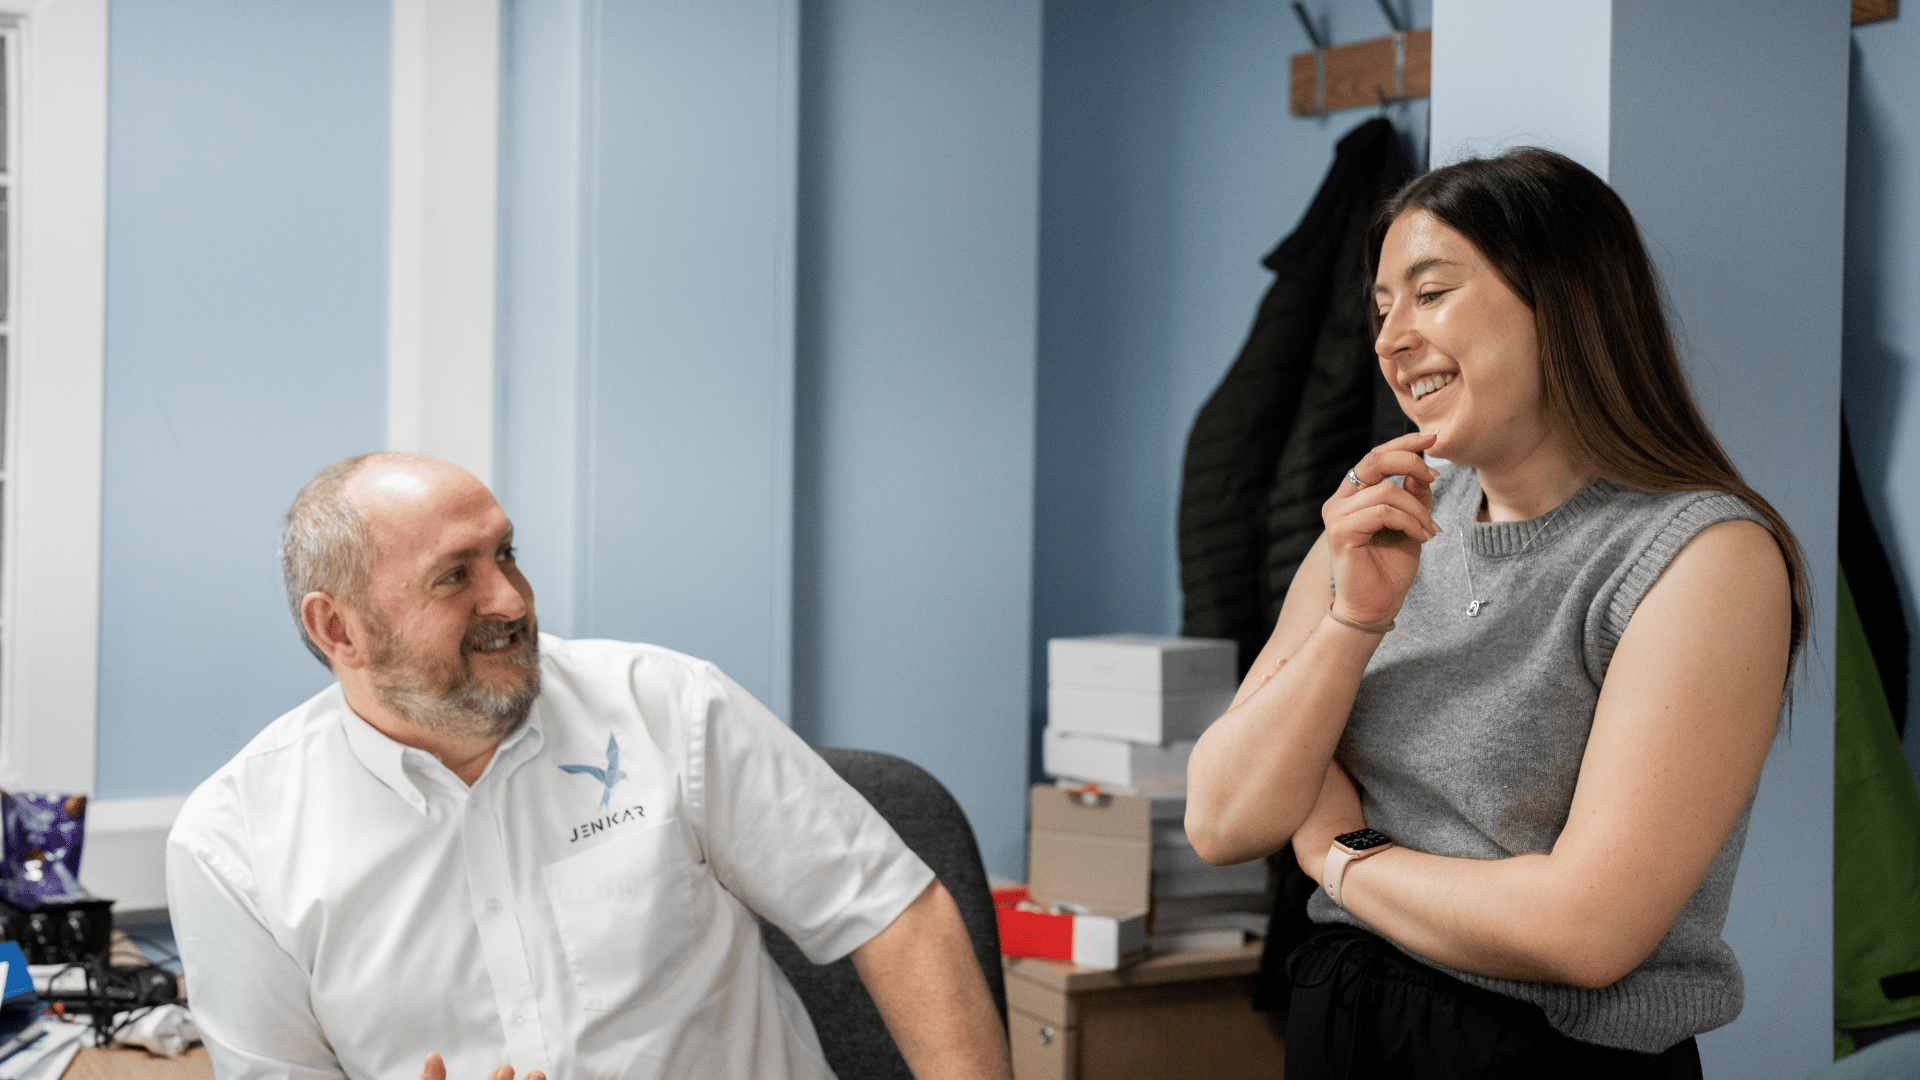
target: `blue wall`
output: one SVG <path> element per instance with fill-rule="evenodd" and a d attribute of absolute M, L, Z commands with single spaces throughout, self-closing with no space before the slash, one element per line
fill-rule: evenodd
<path fill-rule="evenodd" d="M 784 711 L 789 657 L 792 348 L 790 259 L 791 171 L 782 158 L 791 130 L 788 0 L 658 0 L 590 4 L 589 102 L 584 216 L 581 430 L 586 466 L 577 608 L 581 636 L 652 641 L 714 661 L 778 711 Z"/>
<path fill-rule="evenodd" d="M 501 499 L 518 521 L 546 625 L 565 633 L 656 641 L 716 661 L 816 743 L 885 749 L 923 764 L 951 788 L 971 817 L 991 870 L 1018 875 L 1023 860 L 1026 705 L 1031 548 L 1035 274 L 1038 218 L 1039 10 L 1037 0 L 923 9 L 880 3 L 518 1 L 507 7 Z"/>
<path fill-rule="evenodd" d="M 951 787 L 972 820 L 989 871 L 1018 876 L 1024 867 L 1028 638 L 1031 600 L 1037 234 L 1039 209 L 1040 7 L 1038 0 L 918 6 L 855 0 L 808 2 L 802 37 L 801 204 L 795 579 L 795 727 L 813 743 L 882 749 L 917 761 Z"/>
<path fill-rule="evenodd" d="M 106 798 L 182 795 L 229 758 L 263 725 L 330 681 L 300 645 L 285 608 L 275 556 L 278 520 L 300 485 L 324 463 L 381 445 L 384 435 L 390 7 L 379 0 L 331 0 L 326 4 L 263 4 L 242 0 L 114 0 L 110 8 L 107 280 L 97 794 Z"/>
<path fill-rule="evenodd" d="M 1177 503 L 1185 439 L 1195 415 L 1236 356 L 1272 275 L 1259 262 L 1299 221 L 1332 161 L 1334 143 L 1376 110 L 1348 110 L 1315 119 L 1288 113 L 1288 56 L 1312 47 L 1288 5 L 1249 0 L 1051 0 L 1047 6 L 1032 666 L 1035 740 L 1045 705 L 1045 641 L 1051 637 L 1125 631 L 1178 633 L 1181 605 L 1176 544 Z M 1320 26 L 1338 43 L 1382 37 L 1389 29 L 1374 0 L 1337 0 L 1308 5 Z M 1390 116 L 1423 154 L 1428 104 L 1423 100 L 1393 107 Z M 1430 26 L 1430 3 L 1412 7 L 1413 26 Z"/>
<path fill-rule="evenodd" d="M 586 16 L 581 0 L 505 0 L 502 32 L 500 284 L 495 494 L 515 523 L 518 560 L 534 589 L 541 628 L 564 637 L 579 636 L 579 528 L 584 479 L 579 424 L 585 406 L 580 369 L 582 254 L 583 173 L 588 115 L 585 66 Z"/>
<path fill-rule="evenodd" d="M 550 0 L 506 5 L 504 106 L 501 500 L 519 525 L 544 628 L 566 635 L 650 641 L 712 660 L 778 712 L 786 712 L 790 638 L 792 65 L 797 16 L 792 0 L 702 0 L 632 4 Z"/>
<path fill-rule="evenodd" d="M 1920 98 L 1920 16 L 1912 14 L 1854 29 L 1848 129 L 1843 395 L 1866 497 L 1899 578 L 1908 625 L 1915 635 L 1911 670 L 1920 671 L 1920 486 L 1913 475 L 1920 466 L 1920 307 L 1914 302 L 1920 295 L 1920 120 L 1911 105 Z M 1920 680 L 1910 686 L 1906 746 L 1909 763 L 1920 778 Z"/>

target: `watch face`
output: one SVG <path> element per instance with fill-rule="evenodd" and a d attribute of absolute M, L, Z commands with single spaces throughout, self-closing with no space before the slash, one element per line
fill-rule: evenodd
<path fill-rule="evenodd" d="M 1383 833 L 1370 828 L 1363 829 L 1336 836 L 1335 841 L 1351 851 L 1359 852 L 1393 843 L 1391 839 Z"/>

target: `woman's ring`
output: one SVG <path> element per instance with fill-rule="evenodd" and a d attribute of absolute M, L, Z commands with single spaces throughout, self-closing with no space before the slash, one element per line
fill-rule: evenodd
<path fill-rule="evenodd" d="M 1368 486 L 1358 478 L 1353 470 L 1349 469 L 1346 473 L 1345 479 L 1353 483 L 1357 487 L 1363 489 Z"/>

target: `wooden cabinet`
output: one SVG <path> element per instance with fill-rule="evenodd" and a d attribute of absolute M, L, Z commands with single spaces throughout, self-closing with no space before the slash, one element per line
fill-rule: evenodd
<path fill-rule="evenodd" d="M 1257 968 L 1261 947 L 1256 943 L 1237 949 L 1181 953 L 1154 958 L 1112 973 L 1047 959 L 1005 958 L 1009 1027 L 1016 1080 L 1161 1080 L 1168 1077 L 1206 1077 L 1212 1080 L 1283 1077 L 1284 1053 L 1276 1016 L 1252 1010 L 1245 978 Z"/>

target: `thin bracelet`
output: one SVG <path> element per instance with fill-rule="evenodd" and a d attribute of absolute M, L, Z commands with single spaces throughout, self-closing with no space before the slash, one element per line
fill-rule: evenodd
<path fill-rule="evenodd" d="M 1395 629 L 1396 622 L 1390 619 L 1384 625 L 1363 623 L 1339 615 L 1329 604 L 1328 615 L 1342 625 L 1367 633 L 1383 635 Z"/>

